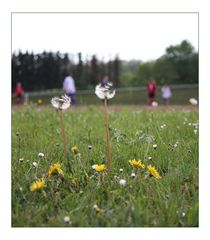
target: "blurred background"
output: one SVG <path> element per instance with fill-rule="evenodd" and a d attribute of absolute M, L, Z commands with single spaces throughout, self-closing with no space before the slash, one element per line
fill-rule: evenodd
<path fill-rule="evenodd" d="M 189 98 L 198 98 L 198 35 L 197 14 L 191 14 L 94 14 L 25 14 L 12 14 L 12 102 L 15 103 L 15 88 L 18 82 L 21 82 L 24 92 L 24 103 L 37 102 L 41 104 L 49 104 L 51 97 L 63 94 L 62 86 L 65 77 L 71 72 L 75 82 L 78 105 L 93 104 L 100 104 L 94 93 L 95 87 L 107 74 L 118 92 L 110 104 L 147 104 L 147 93 L 146 86 L 148 81 L 155 80 L 157 84 L 156 101 L 162 105 L 161 87 L 165 84 L 170 86 L 172 93 L 170 104 L 180 105 L 189 103 Z"/>

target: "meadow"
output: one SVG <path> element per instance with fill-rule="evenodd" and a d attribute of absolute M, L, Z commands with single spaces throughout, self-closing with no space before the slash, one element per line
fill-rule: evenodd
<path fill-rule="evenodd" d="M 199 223 L 198 216 L 199 207 L 198 200 L 198 186 L 198 109 L 194 107 L 190 110 L 182 110 L 171 108 L 164 109 L 154 108 L 145 111 L 140 106 L 133 109 L 129 106 L 123 106 L 119 109 L 109 108 L 109 125 L 111 145 L 111 172 L 109 177 L 107 171 L 97 172 L 92 166 L 96 164 L 107 164 L 107 149 L 105 135 L 105 119 L 104 110 L 101 106 L 71 107 L 64 112 L 65 124 L 65 130 L 67 138 L 68 154 L 64 154 L 60 126 L 60 119 L 58 111 L 50 106 L 40 107 L 33 104 L 12 109 L 12 227 L 19 227 L 197 227 Z M 43 188 L 33 191 L 31 186 L 39 178 L 46 179 Z M 60 173 L 49 176 L 50 165 L 60 163 Z M 154 177 L 148 170 L 149 165 L 154 166 L 161 178 Z M 145 167 L 141 168 L 132 165 L 128 160 L 140 160 Z"/>

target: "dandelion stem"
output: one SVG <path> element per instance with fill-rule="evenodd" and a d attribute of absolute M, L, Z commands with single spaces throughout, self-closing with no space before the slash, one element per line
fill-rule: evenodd
<path fill-rule="evenodd" d="M 67 151 L 67 143 L 64 127 L 64 114 L 62 110 L 60 111 L 61 115 L 61 129 L 63 140 L 64 148 L 64 152 L 66 155 Z"/>
<path fill-rule="evenodd" d="M 106 134 L 107 150 L 107 158 L 108 162 L 107 163 L 108 175 L 110 175 L 110 164 L 111 160 L 110 147 L 110 140 L 109 133 L 108 118 L 108 111 L 107 102 L 107 98 L 105 98 L 104 103 L 105 108 L 106 122 Z"/>

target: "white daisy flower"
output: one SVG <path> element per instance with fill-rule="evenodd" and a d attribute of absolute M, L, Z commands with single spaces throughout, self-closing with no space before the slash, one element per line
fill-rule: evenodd
<path fill-rule="evenodd" d="M 198 101 L 194 98 L 190 98 L 189 101 L 192 105 L 197 105 L 198 103 Z"/>
<path fill-rule="evenodd" d="M 63 95 L 61 98 L 57 97 L 53 97 L 51 100 L 51 102 L 52 106 L 60 110 L 66 110 L 69 106 L 70 108 L 71 101 L 70 97 L 66 96 L 68 95 Z"/>
<path fill-rule="evenodd" d="M 150 156 L 149 155 L 148 160 L 152 160 L 152 157 Z"/>
<path fill-rule="evenodd" d="M 103 86 L 102 84 L 98 84 L 95 89 L 95 93 L 97 96 L 99 98 L 103 100 L 106 98 L 106 99 L 110 99 L 114 97 L 115 93 L 115 89 L 112 88 L 112 83 L 108 82 L 107 84 Z"/>
<path fill-rule="evenodd" d="M 126 184 L 126 180 L 124 179 L 120 179 L 119 183 L 121 186 L 125 186 Z"/>
<path fill-rule="evenodd" d="M 44 157 L 44 153 L 41 153 L 41 151 L 38 155 L 38 157 L 43 158 Z"/>

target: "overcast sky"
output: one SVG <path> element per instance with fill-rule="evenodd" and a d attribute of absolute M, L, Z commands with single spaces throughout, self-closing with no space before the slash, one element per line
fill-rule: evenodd
<path fill-rule="evenodd" d="M 40 53 L 44 51 L 49 51 L 76 54 L 80 51 L 84 57 L 96 54 L 101 59 L 107 60 L 112 59 L 117 55 L 122 59 L 128 60 L 135 59 L 146 61 L 156 59 L 165 53 L 165 48 L 171 45 L 179 44 L 182 40 L 187 39 L 194 47 L 197 52 L 198 48 L 198 14 L 194 13 L 140 13 L 136 14 L 132 13 L 122 14 L 123 13 L 113 14 L 110 13 L 106 14 L 98 13 L 93 14 L 59 13 L 55 14 L 49 13 L 30 13 L 12 13 L 12 51 L 16 52 L 20 50 L 24 52 L 28 50 L 29 52 Z M 75 61 L 78 59 L 75 56 Z"/>

